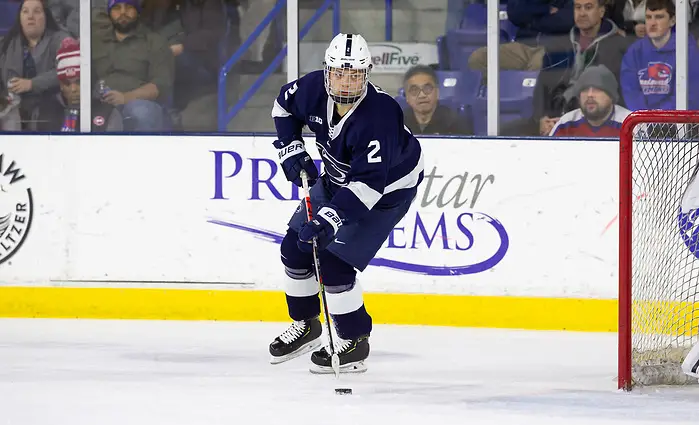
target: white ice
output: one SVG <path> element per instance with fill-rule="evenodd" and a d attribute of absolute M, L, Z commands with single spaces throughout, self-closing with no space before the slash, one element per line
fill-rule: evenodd
<path fill-rule="evenodd" d="M 371 339 L 372 352 L 367 374 L 342 376 L 339 382 L 332 376 L 310 375 L 308 356 L 275 367 L 268 363 L 267 346 L 271 339 L 285 328 L 286 324 L 209 322 L 4 319 L 0 321 L 0 424 L 18 425 L 137 425 L 260 424 L 303 425 L 368 424 L 394 425 L 415 424 L 619 424 L 627 423 L 660 424 L 699 423 L 699 388 L 654 389 L 628 394 L 616 390 L 616 334 L 599 334 L 387 326 L 376 326 Z M 352 387 L 353 396 L 335 396 L 335 387 Z"/>

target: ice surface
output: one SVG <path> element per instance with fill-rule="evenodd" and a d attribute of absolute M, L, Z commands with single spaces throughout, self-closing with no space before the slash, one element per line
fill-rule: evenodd
<path fill-rule="evenodd" d="M 645 390 L 630 394 L 616 391 L 616 334 L 599 334 L 389 326 L 376 326 L 371 339 L 372 352 L 365 375 L 343 375 L 338 383 L 332 375 L 319 376 L 308 373 L 308 356 L 275 367 L 268 363 L 267 344 L 287 325 L 264 323 L 2 319 L 0 323 L 0 424 L 100 425 L 257 424 L 303 425 L 368 424 L 394 425 L 415 424 L 612 424 L 627 423 L 660 424 L 699 423 L 699 388 L 692 387 Z M 354 395 L 335 396 L 335 387 L 352 387 Z"/>

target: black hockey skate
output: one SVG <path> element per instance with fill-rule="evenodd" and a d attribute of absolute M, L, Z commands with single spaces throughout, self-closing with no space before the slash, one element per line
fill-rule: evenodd
<path fill-rule="evenodd" d="M 292 359 L 316 349 L 321 345 L 322 327 L 318 317 L 303 321 L 294 321 L 287 330 L 280 335 L 270 344 L 269 349 L 271 356 L 270 362 L 273 364 L 281 363 Z"/>
<path fill-rule="evenodd" d="M 334 338 L 335 351 L 338 355 L 340 363 L 340 373 L 361 373 L 366 372 L 367 368 L 364 362 L 368 357 L 370 350 L 368 336 L 363 336 L 353 340 L 344 340 L 337 337 Z M 325 346 L 311 355 L 311 360 L 313 364 L 310 371 L 317 374 L 330 374 L 334 373 L 331 362 L 331 356 Z"/>

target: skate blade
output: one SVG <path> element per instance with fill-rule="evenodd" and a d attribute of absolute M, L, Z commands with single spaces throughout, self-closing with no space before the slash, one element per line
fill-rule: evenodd
<path fill-rule="evenodd" d="M 321 346 L 322 342 L 320 337 L 300 347 L 297 351 L 288 354 L 284 356 L 274 357 L 276 356 L 270 356 L 270 363 L 274 365 L 277 364 L 283 363 L 315 350 Z"/>
<path fill-rule="evenodd" d="M 367 367 L 364 363 L 364 361 L 360 361 L 356 362 L 350 363 L 340 366 L 340 374 L 355 373 L 363 373 L 367 371 Z M 313 364 L 310 368 L 310 372 L 316 374 L 334 374 L 332 367 L 326 366 L 321 366 Z"/>

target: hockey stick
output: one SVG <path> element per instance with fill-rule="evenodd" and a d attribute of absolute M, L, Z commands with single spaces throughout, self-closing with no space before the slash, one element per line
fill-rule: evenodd
<path fill-rule="evenodd" d="M 340 368 L 339 355 L 335 351 L 333 340 L 327 303 L 325 287 L 324 286 L 318 257 L 317 238 L 314 237 L 312 241 L 312 248 L 316 278 L 319 283 L 325 319 L 327 327 L 329 341 L 332 369 L 339 380 Z M 307 222 L 313 221 L 313 217 L 308 180 L 308 176 L 305 171 L 301 171 L 301 177 L 307 214 Z"/>

